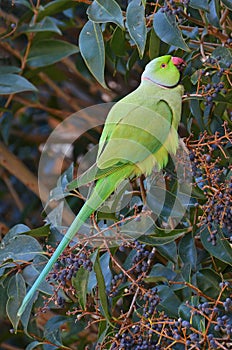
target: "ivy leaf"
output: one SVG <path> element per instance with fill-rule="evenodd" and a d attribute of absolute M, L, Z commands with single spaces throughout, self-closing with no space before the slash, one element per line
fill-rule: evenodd
<path fill-rule="evenodd" d="M 132 39 L 135 43 L 138 49 L 139 55 L 142 59 L 145 49 L 147 32 L 145 20 L 145 8 L 143 4 L 142 5 L 141 0 L 134 0 L 129 3 L 129 4 L 127 8 L 126 17 L 126 22 L 129 33 Z"/>
<path fill-rule="evenodd" d="M 177 24 L 175 15 L 162 12 L 161 8 L 154 16 L 153 22 L 153 26 L 156 33 L 161 40 L 166 43 L 182 49 L 186 51 L 190 51 L 182 36 L 182 33 Z"/>
<path fill-rule="evenodd" d="M 120 7 L 115 0 L 96 0 L 92 2 L 92 3 L 88 8 L 87 13 L 90 20 L 96 23 L 103 23 L 112 22 L 116 24 L 123 29 L 124 28 L 123 17 L 122 12 Z"/>
<path fill-rule="evenodd" d="M 84 26 L 81 31 L 79 38 L 79 46 L 81 54 L 88 68 L 93 75 L 96 79 L 102 86 L 106 88 L 104 77 L 105 59 L 105 48 L 102 34 L 101 29 L 98 23 L 95 23 L 89 20 Z"/>

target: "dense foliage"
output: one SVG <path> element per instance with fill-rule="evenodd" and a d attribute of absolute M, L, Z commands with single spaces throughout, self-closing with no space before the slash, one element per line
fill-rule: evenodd
<path fill-rule="evenodd" d="M 232 320 L 232 254 L 231 249 L 232 209 L 231 151 L 232 99 L 231 78 L 232 52 L 231 48 L 232 0 L 133 0 L 129 1 L 119 0 L 52 0 L 1 0 L 0 5 L 0 164 L 1 216 L 0 223 L 2 238 L 0 254 L 0 312 L 1 322 L 0 343 L 2 349 L 129 349 L 133 350 L 152 349 L 227 349 L 231 348 Z M 117 205 L 115 209 L 100 211 L 89 220 L 80 232 L 76 241 L 66 249 L 20 320 L 15 316 L 27 290 L 38 275 L 70 223 L 69 205 L 75 213 L 80 208 L 86 195 L 86 190 L 78 191 L 72 181 L 79 166 L 88 168 L 89 162 L 82 156 L 97 145 L 103 121 L 95 104 L 115 102 L 138 86 L 142 70 L 148 61 L 165 53 L 181 57 L 187 62 L 182 77 L 184 88 L 182 119 L 179 132 L 183 140 L 182 149 L 163 171 L 134 182 L 116 193 Z M 46 141 L 57 125 L 61 125 L 57 144 Z M 71 115 L 75 117 L 76 125 L 65 124 Z M 40 154 L 47 159 L 41 168 Z M 65 152 L 72 142 L 71 151 Z"/>

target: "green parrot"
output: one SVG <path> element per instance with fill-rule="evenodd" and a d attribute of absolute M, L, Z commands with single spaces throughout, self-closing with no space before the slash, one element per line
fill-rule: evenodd
<path fill-rule="evenodd" d="M 123 180 L 151 174 L 153 168 L 161 169 L 168 163 L 168 154 L 175 154 L 178 147 L 178 135 L 177 130 L 181 115 L 183 88 L 179 83 L 181 71 L 185 63 L 182 58 L 167 55 L 154 59 L 147 64 L 141 78 L 141 82 L 137 89 L 122 99 L 113 106 L 109 113 L 100 139 L 96 163 L 76 180 L 76 187 L 96 180 L 95 187 L 69 228 L 50 259 L 25 297 L 18 311 L 18 317 L 20 317 L 39 286 L 51 270 L 56 261 L 84 223 L 106 200 L 115 190 Z"/>

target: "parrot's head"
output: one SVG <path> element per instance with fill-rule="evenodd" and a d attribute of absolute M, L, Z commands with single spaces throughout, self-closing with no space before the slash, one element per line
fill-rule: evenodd
<path fill-rule="evenodd" d="M 182 69 L 186 65 L 184 59 L 177 57 L 173 57 L 170 55 L 166 55 L 154 59 L 146 65 L 145 69 L 142 75 L 142 80 L 149 80 L 155 83 L 165 87 L 174 87 L 179 83 Z"/>

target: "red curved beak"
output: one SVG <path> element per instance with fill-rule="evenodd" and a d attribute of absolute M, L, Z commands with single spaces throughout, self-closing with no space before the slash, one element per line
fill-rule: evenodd
<path fill-rule="evenodd" d="M 179 57 L 172 57 L 171 59 L 174 65 L 180 70 L 181 70 L 187 65 L 185 61 L 181 58 Z"/>

